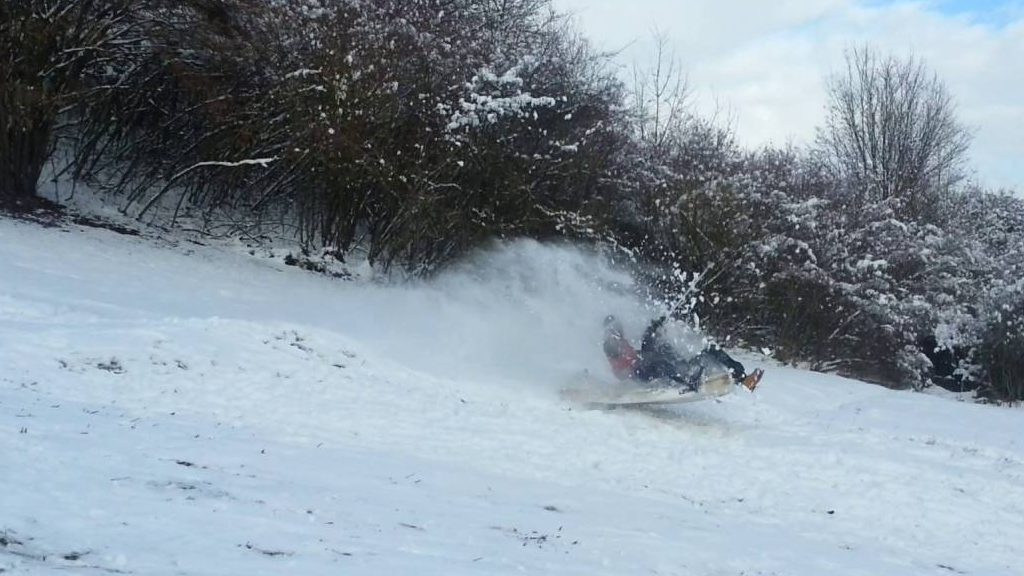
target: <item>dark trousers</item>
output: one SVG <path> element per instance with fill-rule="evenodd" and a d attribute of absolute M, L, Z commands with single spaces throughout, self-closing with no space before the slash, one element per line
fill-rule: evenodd
<path fill-rule="evenodd" d="M 713 364 L 719 364 L 729 371 L 732 377 L 736 382 L 740 382 L 746 375 L 743 365 L 715 346 L 711 346 L 689 361 L 681 359 L 664 351 L 656 351 L 650 350 L 642 356 L 637 372 L 638 378 L 643 381 L 649 381 L 657 379 L 668 379 L 678 383 L 693 387 L 698 386 L 704 369 Z"/>

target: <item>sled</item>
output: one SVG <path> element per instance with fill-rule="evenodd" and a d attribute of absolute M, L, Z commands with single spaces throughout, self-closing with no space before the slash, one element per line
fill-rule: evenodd
<path fill-rule="evenodd" d="M 649 382 L 628 381 L 613 383 L 599 379 L 585 373 L 574 382 L 562 390 L 561 395 L 565 400 L 585 405 L 613 407 L 677 404 L 693 402 L 722 397 L 733 392 L 735 387 L 729 373 L 721 371 L 703 377 L 699 386 L 695 389 L 684 387 L 675 382 L 656 380 Z"/>

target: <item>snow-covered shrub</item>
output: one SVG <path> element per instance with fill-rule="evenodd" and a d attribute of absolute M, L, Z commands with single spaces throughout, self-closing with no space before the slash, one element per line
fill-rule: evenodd
<path fill-rule="evenodd" d="M 781 186 L 770 194 L 748 195 L 760 198 L 761 226 L 754 241 L 736 255 L 735 268 L 743 271 L 721 287 L 726 304 L 704 314 L 721 316 L 720 322 L 736 336 L 756 344 L 772 346 L 785 359 L 811 361 L 822 367 L 893 385 L 920 387 L 935 383 L 954 389 L 991 389 L 994 396 L 1014 399 L 1013 377 L 1021 347 L 1018 335 L 1019 286 L 1024 267 L 1024 215 L 1019 198 L 973 191 L 956 198 L 957 206 L 942 207 L 953 215 L 940 226 L 896 218 L 899 209 L 890 202 L 870 204 L 857 212 L 849 212 L 843 202 L 815 197 L 822 183 L 814 178 L 778 178 L 778 172 L 770 178 L 782 183 L 799 182 L 799 186 Z"/>
<path fill-rule="evenodd" d="M 834 184 L 813 160 L 793 150 L 764 150 L 719 164 L 722 168 L 703 185 L 690 188 L 666 186 L 662 193 L 652 195 L 656 204 L 669 207 L 663 216 L 647 219 L 649 234 L 661 236 L 664 253 L 688 270 L 704 271 L 699 315 L 714 333 L 753 345 L 771 347 L 781 359 L 811 362 L 820 367 L 893 385 L 919 387 L 929 384 L 936 375 L 934 334 L 940 325 L 952 325 L 971 317 L 973 304 L 982 290 L 976 279 L 990 276 L 993 264 L 978 253 L 977 241 L 926 223 L 898 220 L 898 200 L 873 204 L 855 213 L 827 193 Z"/>
<path fill-rule="evenodd" d="M 109 94 L 112 87 L 94 80 L 125 55 L 145 50 L 145 10 L 157 12 L 167 8 L 167 3 L 157 0 L 131 2 L 123 0 L 99 2 L 80 2 L 73 0 L 57 0 L 46 2 L 4 0 L 0 5 L 0 204 L 19 203 L 33 198 L 44 166 L 54 152 L 57 139 L 65 133 L 61 128 L 61 111 L 79 106 Z M 189 11 L 194 2 L 183 2 L 182 11 Z M 154 17 L 152 26 L 159 26 L 160 19 Z"/>
<path fill-rule="evenodd" d="M 957 217 L 950 223 L 958 233 L 974 242 L 974 260 L 988 262 L 988 268 L 984 274 L 976 274 L 975 279 L 979 285 L 970 307 L 970 311 L 948 324 L 949 341 L 964 352 L 957 367 L 962 377 L 973 387 L 978 387 L 980 395 L 1003 401 L 1024 401 L 1024 320 L 1024 200 L 1010 193 L 991 193 L 975 190 L 962 196 L 957 205 Z"/>
<path fill-rule="evenodd" d="M 336 11 L 313 24 L 304 50 L 310 59 L 285 77 L 288 127 L 293 139 L 281 152 L 286 164 L 295 166 L 299 183 L 279 196 L 297 207 L 305 240 L 347 249 L 365 247 L 374 263 L 420 269 L 434 268 L 488 238 L 507 235 L 543 236 L 562 233 L 563 215 L 578 214 L 606 170 L 608 138 L 614 138 L 614 112 L 622 91 L 600 57 L 548 12 L 548 3 L 525 0 L 498 4 L 467 0 L 410 2 L 388 0 L 371 3 L 338 2 Z"/>
<path fill-rule="evenodd" d="M 518 0 L 496 3 L 473 0 L 379 0 L 278 0 L 264 4 L 228 0 L 162 5 L 151 13 L 153 26 L 142 31 L 145 48 L 114 55 L 94 80 L 110 93 L 85 107 L 76 123 L 73 174 L 122 196 L 126 210 L 141 216 L 162 205 L 178 211 L 223 209 L 270 215 L 297 230 L 304 242 L 347 250 L 365 247 L 374 263 L 429 270 L 495 235 L 588 235 L 587 204 L 610 186 L 609 174 L 621 134 L 623 88 L 600 54 L 593 50 L 545 0 Z"/>
<path fill-rule="evenodd" d="M 1016 285 L 1001 290 L 991 298 L 991 307 L 986 314 L 984 327 L 979 335 L 974 357 L 981 369 L 982 394 L 998 400 L 1017 402 L 1024 400 L 1024 289 L 1019 281 Z"/>
<path fill-rule="evenodd" d="M 285 4 L 248 3 L 241 0 L 222 0 L 215 2 L 130 2 L 142 23 L 131 29 L 138 43 L 107 54 L 89 81 L 95 94 L 74 109 L 66 139 L 73 159 L 69 170 L 74 178 L 90 180 L 94 187 L 121 196 L 126 211 L 141 217 L 150 215 L 152 208 L 166 204 L 173 209 L 172 219 L 191 206 L 207 208 L 253 206 L 290 173 L 282 159 L 289 140 L 282 127 L 286 115 L 280 106 L 281 70 L 293 69 L 290 60 L 302 57 L 285 49 L 302 24 L 302 19 L 290 18 Z"/>

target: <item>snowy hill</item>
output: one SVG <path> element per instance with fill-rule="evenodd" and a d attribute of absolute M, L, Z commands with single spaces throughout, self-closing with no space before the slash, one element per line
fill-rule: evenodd
<path fill-rule="evenodd" d="M 329 279 L 233 249 L 123 235 L 73 226 L 65 230 L 0 219 L 0 572 L 15 574 L 571 574 L 821 575 L 1024 574 L 1020 543 L 1024 530 L 1024 412 L 871 386 L 837 377 L 773 366 L 753 356 L 742 360 L 769 370 L 759 392 L 665 410 L 600 412 L 578 409 L 559 401 L 556 389 L 580 369 L 605 370 L 598 342 L 600 317 L 610 311 L 635 320 L 630 333 L 640 332 L 644 311 L 621 287 L 630 280 L 579 251 L 523 243 L 506 246 L 436 280 L 401 288 Z"/>

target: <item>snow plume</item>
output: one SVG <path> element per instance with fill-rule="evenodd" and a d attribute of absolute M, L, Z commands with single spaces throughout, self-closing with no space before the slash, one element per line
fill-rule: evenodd
<path fill-rule="evenodd" d="M 595 250 L 569 244 L 545 244 L 527 239 L 491 245 L 435 278 L 385 290 L 369 289 L 362 294 L 373 303 L 354 298 L 351 306 L 378 309 L 373 325 L 359 327 L 358 339 L 381 346 L 381 352 L 409 366 L 438 377 L 518 385 L 559 386 L 583 370 L 611 379 L 610 369 L 602 351 L 604 318 L 611 313 L 622 321 L 627 337 L 639 348 L 641 336 L 652 319 L 671 310 L 689 318 L 695 328 L 683 322 L 667 322 L 660 331 L 661 337 L 686 359 L 697 354 L 708 344 L 693 309 L 700 297 L 697 286 L 700 276 L 676 269 L 675 274 L 690 289 L 680 302 L 661 303 L 649 297 L 649 290 L 624 267 L 612 264 L 609 258 Z M 349 315 L 360 316 L 355 308 Z"/>
<path fill-rule="evenodd" d="M 542 385 L 564 383 L 566 377 L 581 370 L 608 371 L 601 349 L 603 317 L 612 313 L 621 318 L 629 334 L 638 337 L 653 314 L 638 294 L 642 291 L 628 272 L 613 266 L 598 253 L 569 245 L 549 245 L 527 240 L 500 244 L 484 250 L 434 279 L 383 291 L 369 289 L 351 303 L 355 306 L 367 305 L 378 309 L 373 325 L 355 327 L 364 339 L 388 348 L 388 355 L 412 367 L 441 376 Z M 360 302 L 365 298 L 377 300 L 373 302 Z"/>

